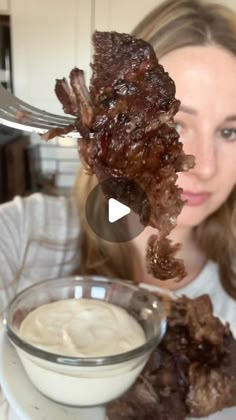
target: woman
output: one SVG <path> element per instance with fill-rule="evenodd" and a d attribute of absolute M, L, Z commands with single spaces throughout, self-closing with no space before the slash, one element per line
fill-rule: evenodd
<path fill-rule="evenodd" d="M 196 156 L 196 167 L 187 173 L 179 173 L 178 185 L 184 189 L 182 197 L 187 202 L 178 219 L 178 224 L 171 236 L 174 240 L 182 243 L 180 255 L 184 260 L 188 276 L 180 283 L 169 281 L 161 283 L 145 275 L 145 282 L 176 290 L 177 294 L 184 293 L 193 296 L 206 292 L 210 294 L 217 314 L 230 322 L 233 329 L 236 325 L 233 319 L 233 311 L 236 307 L 234 299 L 236 295 L 236 279 L 234 270 L 235 226 L 235 193 L 236 169 L 234 163 L 234 158 L 236 151 L 236 137 L 235 92 L 232 88 L 235 83 L 236 57 L 235 31 L 236 15 L 226 7 L 204 2 L 179 0 L 178 2 L 170 1 L 165 2 L 142 21 L 134 31 L 135 35 L 146 40 L 152 44 L 161 63 L 174 79 L 176 86 L 176 95 L 181 101 L 180 111 L 176 117 L 176 125 L 183 143 L 185 152 Z M 149 230 L 135 240 L 140 255 L 144 254 L 145 240 Z M 215 261 L 214 266 L 210 261 Z"/>
<path fill-rule="evenodd" d="M 184 260 L 188 276 L 177 284 L 174 279 L 163 282 L 153 278 L 146 272 L 145 261 L 146 242 L 152 230 L 148 228 L 132 241 L 120 244 L 107 242 L 94 235 L 87 224 L 84 207 L 89 192 L 96 184 L 96 179 L 85 174 L 80 170 L 77 177 L 74 196 L 67 198 L 47 197 L 37 194 L 25 199 L 17 198 L 12 202 L 2 205 L 0 209 L 0 259 L 1 303 L 2 309 L 10 298 L 21 289 L 37 281 L 75 273 L 104 275 L 134 280 L 147 287 L 168 289 L 179 295 L 184 294 L 193 297 L 206 293 L 210 294 L 216 314 L 229 323 L 236 336 L 236 321 L 234 317 L 236 289 L 236 276 L 234 269 L 236 242 L 236 187 L 236 168 L 235 164 L 236 146 L 236 15 L 225 7 L 195 0 L 169 0 L 157 8 L 135 29 L 134 34 L 146 40 L 152 44 L 159 59 L 176 83 L 177 97 L 182 103 L 180 111 L 176 117 L 176 124 L 184 144 L 185 152 L 196 156 L 196 165 L 193 170 L 179 175 L 178 183 L 183 189 L 183 198 L 187 203 L 178 219 L 178 225 L 170 237 L 176 242 L 183 243 L 179 255 Z M 98 214 L 101 203 L 97 202 L 93 212 Z M 5 401 L 2 405 L 2 413 L 7 410 Z"/>
<path fill-rule="evenodd" d="M 77 193 L 81 225 L 84 227 L 81 239 L 81 256 L 80 269 L 82 273 L 95 272 L 107 275 L 116 275 L 122 278 L 131 278 L 140 283 L 175 291 L 176 294 L 186 294 L 192 297 L 205 293 L 209 293 L 213 301 L 215 312 L 230 323 L 232 328 L 236 333 L 236 321 L 234 317 L 236 290 L 236 275 L 234 271 L 236 236 L 235 194 L 236 168 L 234 161 L 236 154 L 236 115 L 235 111 L 236 101 L 235 75 L 236 65 L 236 16 L 232 11 L 222 6 L 205 2 L 182 0 L 177 2 L 170 0 L 158 7 L 140 23 L 134 31 L 134 35 L 151 43 L 161 63 L 175 81 L 176 87 L 176 97 L 181 100 L 180 112 L 175 117 L 177 127 L 186 153 L 196 155 L 196 164 L 193 170 L 179 174 L 178 185 L 183 188 L 182 198 L 187 201 L 178 219 L 178 223 L 171 235 L 174 243 L 180 242 L 182 246 L 179 255 L 184 261 L 188 275 L 180 283 L 173 280 L 162 282 L 152 277 L 146 272 L 145 255 L 147 239 L 153 231 L 149 227 L 130 243 L 122 245 L 110 244 L 95 238 L 86 224 L 83 206 L 89 191 L 94 183 L 85 175 L 79 174 L 77 182 Z"/>

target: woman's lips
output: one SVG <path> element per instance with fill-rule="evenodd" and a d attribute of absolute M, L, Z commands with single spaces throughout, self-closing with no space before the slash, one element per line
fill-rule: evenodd
<path fill-rule="evenodd" d="M 184 191 L 181 195 L 182 200 L 187 201 L 186 205 L 191 206 L 199 206 L 206 202 L 209 198 L 210 197 L 210 193 L 202 192 L 198 193 L 194 193 L 189 191 Z"/>

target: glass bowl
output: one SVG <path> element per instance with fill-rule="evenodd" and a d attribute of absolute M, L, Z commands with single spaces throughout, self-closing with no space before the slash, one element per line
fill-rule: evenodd
<path fill-rule="evenodd" d="M 53 400 L 64 404 L 83 407 L 102 405 L 118 397 L 128 390 L 135 381 L 146 363 L 151 353 L 160 341 L 166 329 L 166 321 L 161 303 L 158 298 L 148 291 L 137 287 L 128 282 L 95 276 L 79 276 L 51 280 L 38 283 L 20 292 L 10 303 L 4 314 L 4 323 L 6 327 L 7 334 L 14 346 L 29 378 L 38 390 L 46 396 Z M 27 314 L 41 305 L 65 299 L 80 299 L 82 298 L 102 300 L 125 309 L 131 315 L 135 318 L 144 330 L 146 342 L 142 345 L 128 352 L 102 357 L 74 357 L 56 354 L 43 350 L 22 339 L 19 334 L 20 326 Z"/>

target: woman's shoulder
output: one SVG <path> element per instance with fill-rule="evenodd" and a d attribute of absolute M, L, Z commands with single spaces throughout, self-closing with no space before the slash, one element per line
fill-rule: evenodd
<path fill-rule="evenodd" d="M 47 234 L 49 236 L 54 236 L 57 232 L 57 236 L 61 236 L 65 239 L 78 234 L 78 229 L 79 221 L 77 208 L 74 197 L 72 195 L 64 196 L 53 196 L 39 193 L 35 193 L 26 199 L 26 210 L 29 216 L 30 212 L 36 219 L 37 217 L 38 222 Z"/>
<path fill-rule="evenodd" d="M 61 230 L 66 230 L 68 234 L 73 231 L 78 231 L 78 216 L 76 204 L 73 196 L 54 196 L 41 193 L 34 193 L 26 197 L 16 196 L 13 200 L 3 204 L 0 207 L 0 214 L 2 219 L 6 219 L 7 221 L 18 225 L 19 228 L 29 231 L 31 237 L 35 232 L 49 235 L 50 236 L 55 234 L 55 232 L 60 233 Z"/>
<path fill-rule="evenodd" d="M 1 204 L 0 209 L 1 213 L 12 211 L 19 212 L 29 211 L 33 212 L 36 207 L 40 212 L 45 206 L 50 207 L 60 207 L 65 205 L 67 198 L 62 196 L 52 196 L 37 192 L 25 197 L 16 196 L 10 201 Z"/>
<path fill-rule="evenodd" d="M 70 201 L 70 197 L 60 195 L 60 196 L 49 195 L 42 193 L 38 192 L 30 195 L 26 197 L 20 198 L 21 197 L 17 197 L 12 201 L 22 201 L 22 205 L 25 207 L 25 211 L 32 212 L 36 212 L 36 209 L 38 214 L 46 212 L 55 211 L 55 212 L 59 210 L 60 211 L 66 210 Z"/>

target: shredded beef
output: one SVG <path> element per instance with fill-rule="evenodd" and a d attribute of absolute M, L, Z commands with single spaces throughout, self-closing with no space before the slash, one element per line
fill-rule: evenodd
<path fill-rule="evenodd" d="M 168 306 L 169 311 L 167 332 L 162 341 L 151 357 L 147 365 L 135 384 L 125 395 L 108 406 L 108 412 L 109 420 L 142 420 L 146 419 L 165 420 L 183 420 L 188 416 L 198 417 L 207 416 L 226 407 L 236 405 L 236 342 L 231 333 L 228 325 L 224 325 L 214 316 L 211 302 L 209 296 L 204 295 L 196 299 L 191 299 L 184 297 L 171 301 Z"/>
<path fill-rule="evenodd" d="M 92 66 L 92 75 L 89 91 L 86 87 L 82 70 L 75 68 L 70 72 L 70 85 L 65 78 L 57 81 L 55 91 L 63 106 L 64 112 L 76 116 L 74 125 L 67 128 L 69 132 L 73 128 L 77 129 L 83 138 L 78 141 L 79 155 L 88 173 L 95 173 L 99 181 L 112 177 L 117 199 L 139 213 L 141 222 L 146 226 L 147 224 L 157 229 L 157 234 L 150 238 L 147 251 L 147 269 L 156 277 L 161 279 L 180 278 L 186 276 L 183 262 L 174 257 L 177 249 L 167 238 L 170 232 L 176 225 L 176 221 L 184 203 L 181 199 L 182 189 L 176 185 L 177 172 L 185 171 L 194 166 L 194 157 L 185 154 L 176 129 L 173 118 L 179 108 L 180 103 L 175 97 L 175 85 L 169 75 L 158 62 L 153 49 L 147 42 L 129 35 L 112 32 L 95 32 L 93 36 L 94 52 L 94 60 Z M 127 194 L 127 186 L 123 182 L 124 178 L 129 182 L 135 182 L 143 189 L 150 205 L 150 212 L 145 198 L 137 207 L 136 193 L 131 187 Z M 43 136 L 47 139 L 60 134 L 60 130 L 56 129 Z M 112 190 L 109 194 L 105 192 L 108 197 L 112 197 Z M 66 128 L 61 133 L 65 134 Z"/>

